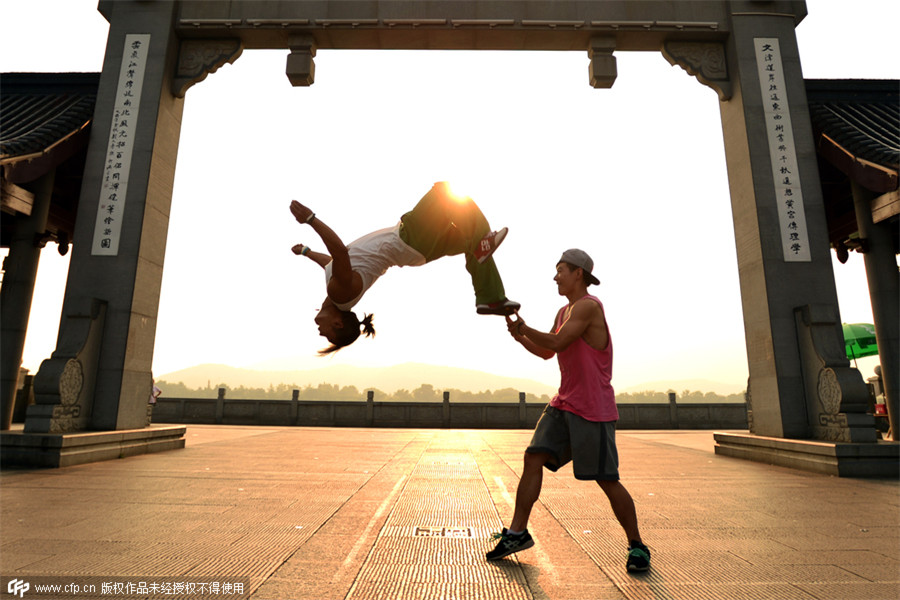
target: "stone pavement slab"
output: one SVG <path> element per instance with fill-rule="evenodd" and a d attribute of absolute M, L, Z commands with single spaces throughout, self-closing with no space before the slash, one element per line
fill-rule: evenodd
<path fill-rule="evenodd" d="M 482 557 L 493 546 L 489 535 L 510 521 L 522 458 L 531 431 L 242 427 L 189 425 L 186 449 L 51 470 L 4 470 L 0 476 L 0 598 L 28 583 L 29 589 L 16 598 L 251 598 L 255 600 L 408 600 L 427 599 L 494 600 L 701 599 L 896 600 L 900 595 L 900 481 L 836 478 L 715 455 L 712 431 L 618 431 L 622 481 L 634 498 L 643 537 L 653 552 L 651 572 L 635 576 L 624 571 L 626 540 L 599 486 L 573 479 L 570 466 L 544 476 L 544 488 L 529 525 L 536 547 L 491 564 Z"/>

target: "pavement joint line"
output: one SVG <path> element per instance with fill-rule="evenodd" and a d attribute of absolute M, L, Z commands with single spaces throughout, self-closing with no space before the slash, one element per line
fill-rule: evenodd
<path fill-rule="evenodd" d="M 357 487 L 354 493 L 350 495 L 325 518 L 321 522 L 310 535 L 310 538 L 327 524 L 340 510 L 350 502 L 356 494 L 386 469 L 391 460 L 386 460 L 383 465 L 363 483 Z M 357 542 L 351 552 L 343 562 L 341 567 L 335 576 L 335 580 L 339 580 L 346 571 L 355 555 L 368 536 L 371 527 L 367 527 L 364 533 Z M 285 557 L 278 565 L 264 576 L 250 591 L 251 595 L 263 586 L 283 566 L 289 562 L 294 555 L 303 547 L 301 543 L 290 555 Z M 415 437 L 397 451 L 392 458 L 399 456 L 414 443 Z M 377 512 L 382 512 L 382 507 L 389 503 L 394 496 L 393 491 L 382 503 Z M 396 484 L 395 488 L 403 483 L 405 476 Z M 370 524 L 374 522 L 380 516 L 375 516 Z"/>
<path fill-rule="evenodd" d="M 405 473 L 398 481 L 388 495 L 380 505 L 367 524 L 359 538 L 352 548 L 343 562 L 335 578 L 338 579 L 344 574 L 362 547 L 366 542 L 372 529 L 380 519 L 389 506 L 392 506 L 401 489 L 405 489 L 406 484 L 409 479 Z M 353 588 L 348 591 L 348 597 Z"/>
<path fill-rule="evenodd" d="M 495 482 L 501 490 L 501 494 L 503 498 L 512 509 L 516 508 L 515 507 L 515 503 L 513 499 L 499 475 L 495 475 L 494 478 Z"/>
<path fill-rule="evenodd" d="M 380 521 L 385 511 L 390 507 L 390 512 L 382 525 L 382 531 L 396 508 L 396 499 L 400 497 L 411 479 L 408 473 L 404 473 L 387 496 L 381 503 L 373 516 L 369 521 L 363 533 L 354 545 L 333 579 L 339 581 L 347 571 L 363 544 L 367 543 L 370 534 L 376 523 Z M 367 556 L 361 565 L 352 583 L 344 596 L 345 600 L 351 597 L 358 583 L 358 579 L 364 568 L 381 535 L 381 529 L 371 544 Z M 427 440 L 411 468 L 410 472 L 414 471 L 430 445 L 431 440 Z M 415 437 L 394 455 L 394 457 L 400 456 L 405 451 L 414 443 Z M 392 461 L 388 459 L 373 477 L 377 476 Z"/>

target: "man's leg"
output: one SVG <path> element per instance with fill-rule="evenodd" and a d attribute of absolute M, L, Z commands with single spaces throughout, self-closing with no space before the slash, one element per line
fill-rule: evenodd
<path fill-rule="evenodd" d="M 504 528 L 502 532 L 492 536 L 499 541 L 495 548 L 486 554 L 487 560 L 498 560 L 516 552 L 530 548 L 534 545 L 534 540 L 527 531 L 527 525 L 533 505 L 538 499 L 542 485 L 543 469 L 545 462 L 551 458 L 549 454 L 543 453 L 533 453 L 525 452 L 523 471 L 517 489 L 514 515 L 509 529 Z"/>
<path fill-rule="evenodd" d="M 527 527 L 533 505 L 538 500 L 541 490 L 544 464 L 550 459 L 550 455 L 545 453 L 530 453 L 526 452 L 524 456 L 524 463 L 522 475 L 517 488 L 514 516 L 509 529 L 516 532 L 524 531 Z"/>
<path fill-rule="evenodd" d="M 616 517 L 628 537 L 629 543 L 629 551 L 625 569 L 631 572 L 643 572 L 649 570 L 650 564 L 650 550 L 642 541 L 638 527 L 635 506 L 632 498 L 626 488 L 618 481 L 597 481 L 606 494 Z"/>
<path fill-rule="evenodd" d="M 605 481 L 601 480 L 597 482 L 609 499 L 611 506 L 616 517 L 628 537 L 629 542 L 634 541 L 641 542 L 634 502 L 630 494 L 620 481 Z"/>

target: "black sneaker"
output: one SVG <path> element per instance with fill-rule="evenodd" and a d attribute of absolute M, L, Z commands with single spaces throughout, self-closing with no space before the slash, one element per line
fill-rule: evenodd
<path fill-rule="evenodd" d="M 520 534 L 516 535 L 509 534 L 507 528 L 503 528 L 502 532 L 492 534 L 492 538 L 499 540 L 497 546 L 491 551 L 486 554 L 487 560 L 498 560 L 516 552 L 527 549 L 534 546 L 534 541 L 527 529 Z"/>
<path fill-rule="evenodd" d="M 485 304 L 476 304 L 476 313 L 483 315 L 494 315 L 507 316 L 513 314 L 522 306 L 517 302 L 506 299 L 501 301 Z"/>
<path fill-rule="evenodd" d="M 636 542 L 632 542 L 628 552 L 628 558 L 626 564 L 626 569 L 630 572 L 644 572 L 650 569 L 650 551 L 648 547 L 642 543 Z"/>

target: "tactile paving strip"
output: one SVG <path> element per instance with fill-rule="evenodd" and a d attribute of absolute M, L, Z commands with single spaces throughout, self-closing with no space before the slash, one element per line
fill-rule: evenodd
<path fill-rule="evenodd" d="M 767 584 L 745 585 L 706 585 L 654 583 L 650 584 L 624 584 L 620 588 L 629 600 L 774 600 L 819 600 L 819 598 L 839 598 L 846 600 L 851 599 L 841 596 L 812 596 L 791 585 L 784 584 L 780 585 Z M 874 596 L 867 600 L 875 600 Z"/>
<path fill-rule="evenodd" d="M 407 538 L 389 537 L 380 538 L 377 545 L 370 554 L 370 560 L 380 563 L 390 563 L 398 565 L 410 564 L 463 565 L 480 564 L 484 562 L 484 554 L 486 543 L 484 539 L 456 539 L 450 544 L 447 539 L 433 538 L 418 539 L 415 544 L 410 544 Z"/>
<path fill-rule="evenodd" d="M 840 584 L 797 584 L 797 587 L 807 592 L 817 598 L 839 598 L 843 600 L 896 600 L 900 595 L 900 587 L 897 583 L 875 582 L 868 583 Z"/>
<path fill-rule="evenodd" d="M 470 451 L 453 448 L 428 447 L 417 463 L 347 596 L 347 600 L 451 600 L 506 600 L 533 599 L 524 574 L 517 561 L 511 560 L 499 564 L 486 561 L 483 554 L 491 548 L 490 533 L 500 529 L 499 518 L 478 466 Z"/>
<path fill-rule="evenodd" d="M 407 582 L 378 582 L 364 582 L 354 587 L 351 598 L 364 598 L 368 600 L 515 600 L 519 598 L 532 598 L 531 594 L 523 596 L 511 591 L 509 587 L 480 585 L 463 582 L 434 582 L 426 584 Z"/>

